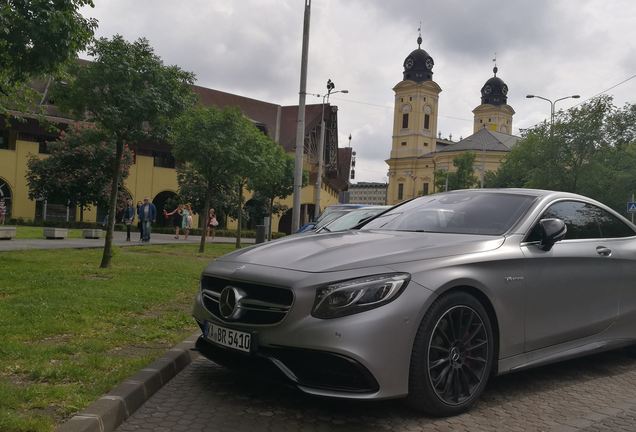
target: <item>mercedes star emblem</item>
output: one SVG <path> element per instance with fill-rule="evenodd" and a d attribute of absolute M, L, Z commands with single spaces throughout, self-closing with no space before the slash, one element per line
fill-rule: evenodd
<path fill-rule="evenodd" d="M 244 293 L 235 287 L 231 286 L 226 286 L 221 292 L 219 300 L 219 311 L 223 318 L 228 319 L 237 319 L 240 314 L 240 300 L 244 297 Z"/>

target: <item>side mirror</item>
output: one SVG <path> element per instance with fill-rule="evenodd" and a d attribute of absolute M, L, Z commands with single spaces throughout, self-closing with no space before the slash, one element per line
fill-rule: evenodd
<path fill-rule="evenodd" d="M 541 236 L 541 240 L 539 244 L 539 248 L 545 251 L 549 251 L 555 243 L 563 239 L 567 232 L 567 226 L 563 220 L 555 218 L 548 219 L 543 219 L 539 221 L 539 225 Z"/>

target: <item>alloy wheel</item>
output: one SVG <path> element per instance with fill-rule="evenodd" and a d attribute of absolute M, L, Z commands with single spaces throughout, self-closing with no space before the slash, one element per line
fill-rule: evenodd
<path fill-rule="evenodd" d="M 489 346 L 488 333 L 483 320 L 477 312 L 468 306 L 458 305 L 447 310 L 437 322 L 431 335 L 428 347 L 428 376 L 431 384 L 438 398 L 447 405 L 459 405 L 469 400 L 475 393 L 486 376 L 486 372 Z"/>

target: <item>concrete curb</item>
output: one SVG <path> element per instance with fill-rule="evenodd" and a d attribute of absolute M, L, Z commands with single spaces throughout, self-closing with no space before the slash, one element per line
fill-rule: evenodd
<path fill-rule="evenodd" d="M 89 405 L 86 409 L 58 427 L 56 432 L 110 432 L 114 431 L 158 390 L 192 362 L 199 355 L 193 349 L 200 332 L 197 332 L 181 343 L 170 349 L 166 354 L 124 381 L 108 393 Z"/>

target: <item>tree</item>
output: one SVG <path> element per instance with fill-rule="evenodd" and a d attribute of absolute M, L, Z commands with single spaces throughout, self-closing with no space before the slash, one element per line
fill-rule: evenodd
<path fill-rule="evenodd" d="M 457 169 L 453 172 L 438 170 L 435 173 L 435 184 L 437 190 L 448 190 L 467 189 L 475 186 L 478 180 L 474 173 L 474 167 L 475 154 L 472 152 L 466 152 L 453 158 L 453 165 Z"/>
<path fill-rule="evenodd" d="M 604 202 L 618 211 L 623 211 L 627 199 L 636 188 L 636 173 L 633 169 L 636 164 L 636 105 L 628 104 L 621 108 L 615 107 L 610 96 L 600 96 L 572 109 L 558 114 L 552 131 L 548 124 L 541 124 L 529 130 L 513 149 L 496 173 L 488 176 L 485 183 L 490 187 L 525 187 L 565 191 L 583 194 Z"/>
<path fill-rule="evenodd" d="M 66 133 L 62 132 L 59 141 L 48 143 L 50 155 L 42 160 L 32 155 L 28 162 L 27 182 L 29 186 L 29 199 L 45 198 L 51 200 L 67 201 L 80 207 L 80 221 L 83 221 L 83 210 L 92 205 L 105 205 L 108 201 L 112 178 L 103 175 L 112 166 L 116 154 L 115 143 L 105 132 L 92 128 L 73 127 Z M 128 175 L 128 171 L 132 161 L 132 154 L 126 146 L 122 159 L 122 173 L 119 179 L 120 185 Z"/>
<path fill-rule="evenodd" d="M 160 58 L 156 55 L 146 39 L 142 39 L 129 43 L 117 34 L 112 40 L 102 38 L 94 42 L 87 51 L 95 60 L 85 65 L 75 64 L 71 66 L 68 84 L 56 86 L 54 93 L 60 107 L 78 117 L 95 123 L 96 127 L 114 139 L 116 146 L 116 156 L 110 170 L 110 176 L 113 180 L 109 200 L 109 214 L 116 214 L 119 179 L 121 175 L 121 163 L 125 143 L 132 147 L 143 139 L 164 139 L 170 121 L 193 104 L 196 99 L 190 88 L 194 78 L 193 74 L 182 70 L 176 66 L 165 66 Z M 114 218 L 109 218 L 101 267 L 109 267 L 111 258 Z"/>
<path fill-rule="evenodd" d="M 179 164 L 177 168 L 177 176 L 179 187 L 179 194 L 183 202 L 188 202 L 192 204 L 193 210 L 201 215 L 200 220 L 201 228 L 206 229 L 207 214 L 205 211 L 205 197 L 207 193 L 207 183 L 204 177 L 197 172 L 190 163 Z M 209 208 L 214 208 L 217 214 L 231 215 L 235 217 L 233 204 L 237 200 L 235 187 L 228 182 L 218 181 L 211 185 L 214 189 L 210 195 L 210 199 Z"/>
<path fill-rule="evenodd" d="M 269 225 L 267 229 L 269 239 L 271 239 L 271 235 L 272 215 L 281 213 L 286 210 L 286 206 L 280 206 L 276 207 L 274 203 L 275 199 L 284 199 L 293 193 L 294 173 L 294 158 L 286 154 L 280 146 L 276 145 L 276 148 L 272 149 L 271 156 L 273 161 L 271 167 L 274 167 L 266 175 L 254 176 L 250 177 L 248 181 L 248 188 L 255 191 L 253 199 L 257 201 L 262 201 L 264 205 L 266 214 L 269 216 Z M 307 184 L 308 180 L 307 172 L 303 172 L 303 187 Z"/>
<path fill-rule="evenodd" d="M 267 165 L 267 153 L 271 148 L 271 140 L 262 133 L 236 108 L 227 108 L 220 110 L 213 107 L 196 107 L 185 113 L 174 122 L 170 140 L 172 144 L 173 153 L 177 159 L 189 165 L 198 174 L 202 187 L 203 215 L 207 216 L 214 194 L 227 185 L 236 191 L 236 207 L 238 215 L 237 247 L 240 247 L 243 190 L 247 178 L 253 175 L 261 175 L 269 169 Z M 203 253 L 205 246 L 205 233 L 202 234 L 199 251 Z"/>
<path fill-rule="evenodd" d="M 36 93 L 29 91 L 28 82 L 34 78 L 58 72 L 62 65 L 74 59 L 78 51 L 83 50 L 92 39 L 93 33 L 97 26 L 97 20 L 83 17 L 78 10 L 84 6 L 93 6 L 93 0 L 9 0 L 0 4 L 0 69 L 0 113 L 5 113 L 9 106 L 25 109 L 35 101 Z"/>

